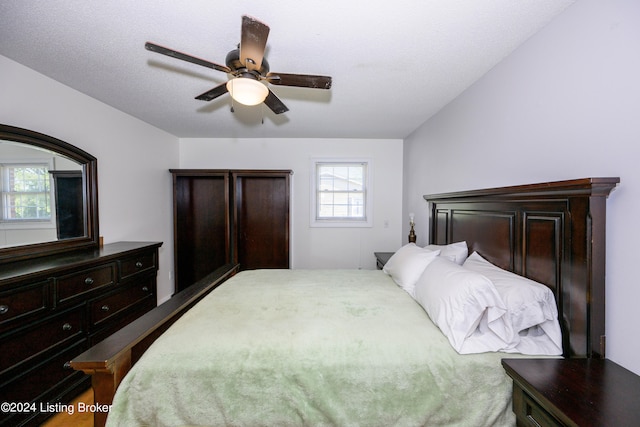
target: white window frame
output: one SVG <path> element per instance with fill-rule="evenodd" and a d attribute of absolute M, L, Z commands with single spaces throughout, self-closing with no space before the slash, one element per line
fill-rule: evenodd
<path fill-rule="evenodd" d="M 373 178 L 373 161 L 369 158 L 311 158 L 309 173 L 310 177 L 310 227 L 349 227 L 353 228 L 373 226 Z M 365 214 L 364 218 L 353 218 L 351 219 L 339 218 L 334 219 L 318 217 L 318 187 L 319 181 L 318 166 L 327 164 L 344 165 L 365 164 L 366 175 L 363 183 L 364 187 L 364 206 Z"/>
<path fill-rule="evenodd" d="M 56 222 L 55 208 L 55 198 L 53 194 L 54 187 L 50 173 L 49 175 L 49 201 L 51 214 L 49 218 L 17 219 L 11 219 L 5 218 L 4 193 L 6 189 L 4 179 L 4 172 L 2 169 L 6 167 L 16 167 L 32 165 L 35 166 L 41 165 L 46 167 L 50 172 L 53 168 L 53 160 L 49 158 L 42 159 L 38 157 L 33 159 L 13 159 L 1 160 L 0 165 L 0 229 L 32 229 L 49 228 Z"/>

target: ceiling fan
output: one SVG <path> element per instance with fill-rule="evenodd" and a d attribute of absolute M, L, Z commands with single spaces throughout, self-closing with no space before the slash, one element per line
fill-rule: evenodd
<path fill-rule="evenodd" d="M 330 89 L 332 84 L 332 78 L 328 76 L 281 73 L 270 72 L 269 65 L 264 55 L 267 39 L 270 29 L 267 25 L 252 17 L 246 15 L 242 17 L 241 40 L 238 48 L 229 52 L 226 57 L 226 66 L 218 64 L 183 53 L 149 42 L 145 44 L 145 49 L 158 53 L 230 74 L 230 80 L 211 89 L 199 95 L 195 99 L 210 101 L 229 92 L 234 100 L 245 105 L 256 105 L 263 102 L 276 114 L 280 114 L 289 110 L 286 106 L 263 82 L 277 85 L 319 89 Z"/>

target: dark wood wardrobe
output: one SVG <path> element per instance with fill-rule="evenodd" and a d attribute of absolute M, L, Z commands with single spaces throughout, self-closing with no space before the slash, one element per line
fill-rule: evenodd
<path fill-rule="evenodd" d="M 54 181 L 54 192 L 56 212 L 57 239 L 64 239 L 84 236 L 84 223 L 82 219 L 84 214 L 84 200 L 82 199 L 83 177 L 82 171 L 50 171 Z"/>
<path fill-rule="evenodd" d="M 289 268 L 290 170 L 217 170 L 171 169 L 173 180 L 174 208 L 174 255 L 176 292 L 183 290 L 224 264 L 231 262 L 239 262 L 241 270 L 264 268 Z"/>

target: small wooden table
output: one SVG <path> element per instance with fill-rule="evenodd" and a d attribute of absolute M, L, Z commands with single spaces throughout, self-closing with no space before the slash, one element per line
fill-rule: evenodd
<path fill-rule="evenodd" d="M 376 257 L 376 265 L 377 269 L 381 270 L 391 257 L 394 253 L 395 252 L 374 252 L 374 256 Z"/>
<path fill-rule="evenodd" d="M 517 426 L 640 426 L 640 377 L 628 370 L 607 359 L 503 359 L 502 364 L 507 373 L 513 380 L 513 411 L 517 415 Z"/>

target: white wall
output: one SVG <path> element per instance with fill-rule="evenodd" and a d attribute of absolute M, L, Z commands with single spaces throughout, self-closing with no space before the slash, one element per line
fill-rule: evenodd
<path fill-rule="evenodd" d="M 294 171 L 292 178 L 292 213 L 291 244 L 292 268 L 356 268 L 375 269 L 374 251 L 393 251 L 401 246 L 402 167 L 402 140 L 381 140 L 261 139 L 180 139 L 180 168 L 221 169 L 290 169 Z M 314 157 L 367 157 L 373 159 L 374 183 L 373 228 L 309 228 L 310 159 Z"/>
<path fill-rule="evenodd" d="M 402 140 L 323 140 L 301 139 L 275 140 L 214 140 L 184 139 L 179 144 L 176 138 L 0 55 L 0 123 L 31 129 L 64 140 L 94 155 L 98 160 L 99 209 L 100 231 L 106 243 L 123 240 L 161 241 L 158 300 L 162 302 L 173 293 L 173 278 L 172 201 L 170 168 L 264 168 L 293 169 L 292 266 L 298 268 L 375 268 L 373 251 L 392 251 L 400 247 L 406 233 L 401 231 L 402 181 Z M 309 227 L 309 158 L 322 156 L 367 157 L 374 159 L 374 227 L 361 229 L 318 229 Z"/>
<path fill-rule="evenodd" d="M 167 169 L 178 166 L 178 139 L 139 120 L 123 113 L 0 55 L 0 123 L 29 129 L 61 139 L 90 153 L 98 159 L 98 187 L 100 232 L 106 243 L 123 240 L 154 241 L 165 242 L 160 250 L 160 269 L 158 277 L 158 298 L 161 302 L 173 293 L 173 284 L 169 274 L 173 268 L 171 177 Z"/>
<path fill-rule="evenodd" d="M 640 27 L 640 3 L 635 0 L 583 0 L 574 4 L 437 115 L 429 120 L 405 141 L 404 212 L 417 211 L 426 224 L 428 210 L 422 194 L 597 176 L 620 176 L 621 183 L 608 199 L 606 323 L 608 357 L 640 375 L 640 342 L 638 336 L 640 289 L 638 285 L 635 256 L 640 236 L 637 214 L 640 210 Z M 426 242 L 426 233 L 420 233 L 419 242 Z"/>

